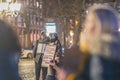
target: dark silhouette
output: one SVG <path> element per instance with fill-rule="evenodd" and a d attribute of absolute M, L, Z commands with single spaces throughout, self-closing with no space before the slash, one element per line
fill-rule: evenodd
<path fill-rule="evenodd" d="M 3 21 L 0 20 L 0 80 L 21 80 L 21 79 L 18 72 L 18 66 L 19 58 L 21 51 L 21 47 L 19 43 L 19 41 L 17 37 L 15 32 L 13 31 L 11 27 L 12 27 L 12 26 Z"/>
<path fill-rule="evenodd" d="M 57 74 L 58 80 L 120 80 L 120 34 L 118 30 L 120 26 L 119 23 L 119 16 L 117 12 L 112 8 L 109 6 L 105 4 L 95 4 L 88 9 L 88 13 L 85 20 L 84 28 L 81 34 L 79 48 L 72 48 L 66 52 L 65 53 L 63 61 L 63 64 L 59 70 L 58 68 Z M 74 55 L 71 55 L 72 54 Z"/>
<path fill-rule="evenodd" d="M 80 49 L 85 53 L 83 54 L 88 54 L 90 55 L 88 59 L 85 61 L 83 62 L 85 63 L 84 68 L 84 73 L 82 73 L 82 80 L 120 80 L 120 45 L 120 37 L 119 32 L 118 30 L 120 26 L 119 23 L 119 16 L 117 12 L 111 7 L 107 5 L 103 4 L 94 4 L 93 6 L 88 9 L 88 13 L 85 20 L 85 25 L 83 30 L 82 33 L 80 41 Z M 79 75 L 80 77 L 80 74 Z"/>

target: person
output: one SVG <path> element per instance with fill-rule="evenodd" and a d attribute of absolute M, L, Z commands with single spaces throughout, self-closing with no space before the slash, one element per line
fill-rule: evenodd
<path fill-rule="evenodd" d="M 74 74 L 72 73 L 76 73 L 79 69 L 80 60 L 83 56 L 81 51 L 80 50 L 78 45 L 74 45 L 70 48 L 65 50 L 64 57 L 64 58 L 59 68 L 58 66 L 56 70 L 57 72 L 57 80 L 74 80 L 72 75 Z"/>
<path fill-rule="evenodd" d="M 46 68 L 42 68 L 42 74 L 40 77 L 41 67 L 42 59 L 44 52 L 44 49 L 42 49 L 43 52 L 41 53 L 37 53 L 38 47 L 39 42 L 41 44 L 42 44 L 43 47 L 43 44 L 47 44 L 48 40 L 49 40 L 46 36 L 45 32 L 41 32 L 41 36 L 40 36 L 39 40 L 37 40 L 33 50 L 34 57 L 35 63 L 35 70 L 36 76 L 36 80 L 39 80 L 41 78 L 44 80 L 45 80 L 45 77 L 47 73 L 45 72 L 47 71 Z M 45 48 L 45 47 L 44 46 L 44 48 Z"/>
<path fill-rule="evenodd" d="M 21 52 L 21 48 L 18 38 L 16 34 L 11 27 L 13 27 L 6 22 L 1 20 L 0 20 L 0 80 L 21 80 L 18 69 L 19 57 Z"/>
<path fill-rule="evenodd" d="M 62 80 L 120 80 L 120 53 L 120 37 L 118 29 L 119 29 L 119 16 L 117 12 L 112 8 L 108 5 L 102 4 L 95 4 L 88 9 L 88 13 L 85 20 L 84 24 L 84 28 L 82 32 L 81 33 L 79 45 L 80 50 L 82 53 L 83 57 L 80 57 L 80 62 L 78 66 L 79 66 L 79 69 L 77 69 L 77 72 L 70 73 L 65 79 L 61 79 Z M 67 72 L 66 69 L 60 69 L 61 74 L 62 73 L 66 73 Z M 60 75 L 58 73 L 58 79 L 60 80 Z M 66 67 L 65 65 L 63 68 Z"/>
<path fill-rule="evenodd" d="M 89 55 L 89 56 L 86 61 L 84 61 L 86 65 L 83 66 L 85 67 L 84 71 L 83 76 L 84 74 L 83 80 L 119 80 L 120 78 L 120 68 L 119 70 L 120 64 L 120 41 L 119 43 L 120 39 L 118 28 L 119 30 L 119 16 L 117 12 L 111 7 L 109 5 L 101 4 L 94 4 L 93 6 L 88 9 L 88 13 L 85 20 L 83 32 L 81 34 L 80 45 L 80 49 L 85 53 Z M 88 66 L 90 67 L 87 67 Z"/>
<path fill-rule="evenodd" d="M 56 68 L 60 66 L 62 56 L 62 52 L 61 48 L 62 50 L 60 42 L 56 33 L 52 33 L 49 35 L 50 39 L 49 37 L 50 41 L 49 45 L 56 45 L 55 55 L 54 56 L 53 60 L 50 61 L 50 64 L 47 70 L 47 73 L 46 80 L 56 80 Z"/>

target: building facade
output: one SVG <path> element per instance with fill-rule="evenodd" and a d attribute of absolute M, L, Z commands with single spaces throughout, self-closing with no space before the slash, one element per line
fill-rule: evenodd
<path fill-rule="evenodd" d="M 17 2 L 20 2 L 22 7 L 21 6 L 21 10 L 17 18 L 17 26 L 19 30 L 19 36 L 21 44 L 23 48 L 28 48 L 32 46 L 36 41 L 38 38 L 39 40 L 39 35 L 43 28 L 43 24 L 42 9 L 42 2 L 41 2 L 37 0 L 17 0 Z M 30 37 L 27 37 L 28 36 Z"/>

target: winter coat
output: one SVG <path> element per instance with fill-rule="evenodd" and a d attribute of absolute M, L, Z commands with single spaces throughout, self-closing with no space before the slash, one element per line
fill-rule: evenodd
<path fill-rule="evenodd" d="M 84 69 L 83 73 L 77 75 L 79 76 L 75 79 L 78 80 L 120 80 L 120 41 L 119 43 L 120 39 L 117 35 L 117 37 L 115 36 L 110 39 L 112 40 L 102 40 L 101 43 L 102 48 L 100 52 L 99 51 L 99 55 L 97 54 L 98 55 L 94 54 L 90 54 L 89 58 L 87 58 L 87 60 L 83 63 L 85 63 L 84 68 Z"/>

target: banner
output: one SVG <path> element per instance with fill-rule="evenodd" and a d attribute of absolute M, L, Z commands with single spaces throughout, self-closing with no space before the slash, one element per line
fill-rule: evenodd
<path fill-rule="evenodd" d="M 45 51 L 42 61 L 42 66 L 44 67 L 48 67 L 51 60 L 53 60 L 55 53 L 56 49 L 56 45 L 47 45 L 45 49 Z"/>
<path fill-rule="evenodd" d="M 37 47 L 37 53 L 44 53 L 46 45 L 46 44 L 39 43 Z"/>

